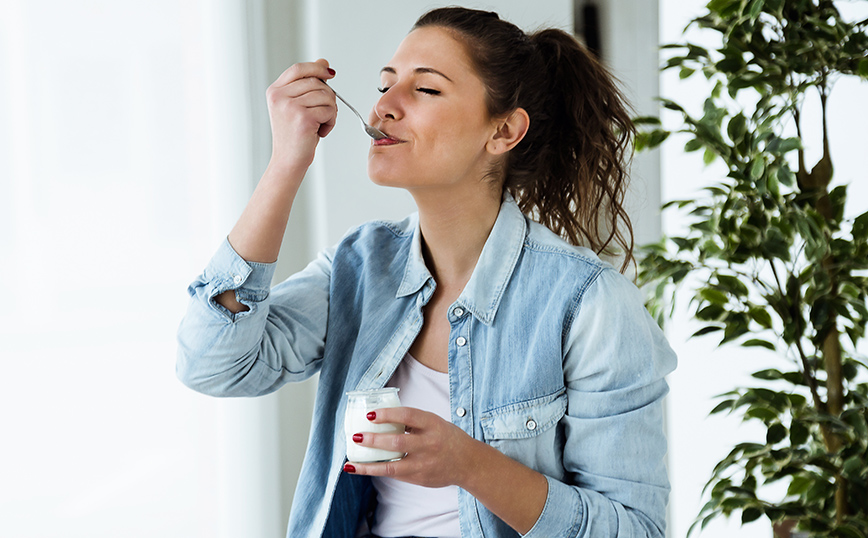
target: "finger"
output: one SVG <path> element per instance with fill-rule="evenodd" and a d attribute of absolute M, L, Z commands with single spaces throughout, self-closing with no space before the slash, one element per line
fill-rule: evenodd
<path fill-rule="evenodd" d="M 293 103 L 298 106 L 311 109 L 320 108 L 327 108 L 336 111 L 337 109 L 337 105 L 333 93 L 326 91 L 312 91 L 304 94 L 298 97 L 294 98 Z"/>
<path fill-rule="evenodd" d="M 393 477 L 400 476 L 407 470 L 403 469 L 406 467 L 404 460 L 392 462 L 372 463 L 346 463 L 343 470 L 348 473 L 369 476 Z"/>
<path fill-rule="evenodd" d="M 315 77 L 307 77 L 295 80 L 280 88 L 281 93 L 287 97 L 292 98 L 297 98 L 309 93 L 320 92 L 331 97 L 332 100 L 336 99 L 334 93 L 325 83 L 322 79 Z"/>
<path fill-rule="evenodd" d="M 310 77 L 326 80 L 333 78 L 336 74 L 329 66 L 328 60 L 320 59 L 315 62 L 305 62 L 293 64 L 280 75 L 273 85 L 278 86 L 283 86 L 300 79 Z"/>
<path fill-rule="evenodd" d="M 353 442 L 361 446 L 385 450 L 391 452 L 395 452 L 403 454 L 407 454 L 413 451 L 416 445 L 414 436 L 408 435 L 403 433 L 399 434 L 367 432 L 358 432 L 353 435 Z"/>
<path fill-rule="evenodd" d="M 367 415 L 368 419 L 374 423 L 393 423 L 402 424 L 409 428 L 422 429 L 431 424 L 434 419 L 440 419 L 437 415 L 412 407 L 396 407 L 377 409 Z"/>

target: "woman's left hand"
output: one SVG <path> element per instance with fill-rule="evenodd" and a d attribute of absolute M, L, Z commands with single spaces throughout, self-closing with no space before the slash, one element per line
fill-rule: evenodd
<path fill-rule="evenodd" d="M 429 487 L 441 487 L 461 484 L 466 471 L 461 464 L 472 459 L 463 457 L 477 442 L 458 427 L 435 414 L 410 407 L 376 409 L 372 423 L 393 423 L 405 425 L 407 433 L 395 434 L 360 432 L 353 437 L 359 445 L 405 453 L 405 457 L 399 461 L 379 463 L 349 463 L 344 466 L 344 471 L 362 475 L 390 477 L 413 484 Z"/>

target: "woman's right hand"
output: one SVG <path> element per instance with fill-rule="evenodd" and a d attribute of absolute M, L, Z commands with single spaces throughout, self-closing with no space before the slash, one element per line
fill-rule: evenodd
<path fill-rule="evenodd" d="M 334 127 L 337 114 L 336 96 L 323 81 L 333 78 L 335 73 L 329 67 L 328 60 L 320 59 L 315 62 L 297 63 L 288 68 L 268 89 L 266 93 L 271 125 L 273 145 L 270 167 L 286 170 L 305 171 L 312 162 L 319 139 L 326 136 Z"/>

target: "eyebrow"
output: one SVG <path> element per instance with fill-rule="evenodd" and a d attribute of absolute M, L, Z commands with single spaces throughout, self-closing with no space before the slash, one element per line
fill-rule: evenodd
<path fill-rule="evenodd" d="M 440 76 L 444 78 L 450 82 L 454 82 L 448 76 L 441 72 L 435 69 L 428 67 L 419 67 L 414 69 L 414 73 L 419 74 L 435 74 Z M 384 73 L 397 74 L 396 70 L 392 67 L 387 66 L 381 69 L 380 74 Z"/>

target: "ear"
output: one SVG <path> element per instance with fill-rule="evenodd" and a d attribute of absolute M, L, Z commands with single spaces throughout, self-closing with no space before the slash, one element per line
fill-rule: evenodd
<path fill-rule="evenodd" d="M 530 121 L 528 114 L 523 108 L 518 108 L 505 117 L 499 117 L 492 120 L 495 128 L 495 132 L 486 144 L 486 150 L 493 155 L 500 155 L 509 151 L 517 145 L 525 136 L 529 127 Z"/>

